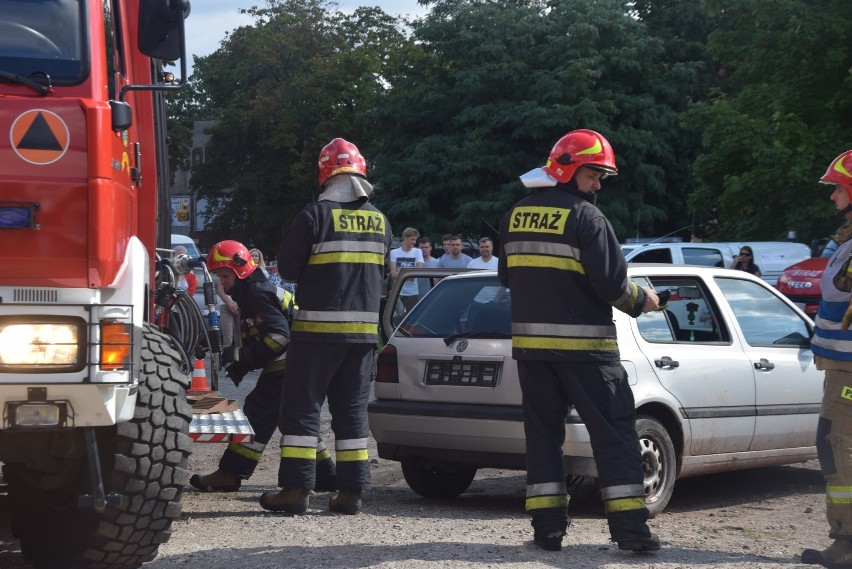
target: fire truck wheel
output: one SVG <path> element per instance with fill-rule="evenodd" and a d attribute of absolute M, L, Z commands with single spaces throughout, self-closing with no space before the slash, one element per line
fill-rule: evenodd
<path fill-rule="evenodd" d="M 182 493 L 188 482 L 187 460 L 192 450 L 188 430 L 192 415 L 185 393 L 190 381 L 180 370 L 180 355 L 171 347 L 173 340 L 147 326 L 144 331 L 139 391 L 133 420 L 111 427 L 98 429 L 97 436 L 106 493 L 121 495 L 120 505 L 107 507 L 103 513 L 77 506 L 77 497 L 92 492 L 85 458 L 74 460 L 63 479 L 67 481 L 65 488 L 39 489 L 31 483 L 36 479 L 23 469 L 10 473 L 9 486 L 13 518 L 20 516 L 14 528 L 21 541 L 22 553 L 31 560 L 36 568 L 115 569 L 137 568 L 157 555 L 159 545 L 170 538 L 172 520 L 180 518 Z"/>

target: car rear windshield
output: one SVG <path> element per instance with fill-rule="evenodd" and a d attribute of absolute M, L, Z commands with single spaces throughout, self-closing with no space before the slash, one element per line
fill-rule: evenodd
<path fill-rule="evenodd" d="M 501 286 L 495 275 L 481 277 L 444 280 L 407 315 L 396 332 L 397 336 L 439 337 L 443 338 L 455 334 L 477 333 L 492 334 L 497 337 L 511 335 L 510 291 Z"/>

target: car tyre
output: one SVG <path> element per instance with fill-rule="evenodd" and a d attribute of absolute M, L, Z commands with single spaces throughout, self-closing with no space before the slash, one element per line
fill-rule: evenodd
<path fill-rule="evenodd" d="M 454 467 L 449 465 L 443 465 L 432 463 L 425 463 L 417 459 L 404 459 L 401 463 L 404 478 L 412 490 L 423 497 L 433 499 L 440 499 L 455 498 L 466 491 L 475 477 L 477 469 L 473 468 Z"/>
<path fill-rule="evenodd" d="M 636 426 L 639 437 L 644 477 L 645 502 L 651 518 L 663 512 L 671 497 L 674 489 L 676 474 L 676 454 L 672 440 L 664 426 L 654 418 L 646 415 L 640 415 L 637 419 Z"/>

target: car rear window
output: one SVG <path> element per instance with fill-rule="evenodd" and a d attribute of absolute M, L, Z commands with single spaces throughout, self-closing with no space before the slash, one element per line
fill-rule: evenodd
<path fill-rule="evenodd" d="M 492 334 L 496 337 L 511 334 L 511 307 L 510 290 L 501 287 L 495 275 L 486 277 L 468 278 L 444 280 L 408 314 L 397 329 L 396 336 L 445 337 L 453 334 L 474 333 Z"/>

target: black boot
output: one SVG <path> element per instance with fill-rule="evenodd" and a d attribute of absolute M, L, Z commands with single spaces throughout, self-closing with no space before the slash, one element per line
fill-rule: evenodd
<path fill-rule="evenodd" d="M 626 550 L 640 553 L 658 551 L 661 547 L 660 541 L 657 535 L 652 532 L 649 537 L 643 538 L 624 540 L 618 541 L 618 548 L 622 550 Z"/>
<path fill-rule="evenodd" d="M 540 532 L 534 532 L 534 544 L 548 551 L 560 551 L 562 547 L 562 540 L 566 533 L 557 531 L 548 533 Z"/>

